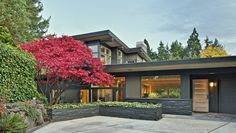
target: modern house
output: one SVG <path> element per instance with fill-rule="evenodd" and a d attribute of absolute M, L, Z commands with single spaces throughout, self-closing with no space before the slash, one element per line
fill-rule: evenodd
<path fill-rule="evenodd" d="M 130 48 L 109 30 L 102 31 L 72 36 L 76 39 L 83 41 L 92 49 L 94 57 L 100 57 L 106 67 L 105 71 L 115 76 L 116 78 L 113 86 L 88 86 L 80 87 L 75 84 L 71 84 L 71 89 L 66 91 L 62 96 L 62 100 L 67 101 L 87 102 L 100 101 L 123 101 L 127 100 L 134 101 L 153 101 L 146 98 L 154 96 L 158 97 L 157 101 L 161 101 L 166 111 L 169 109 L 173 112 L 177 112 L 183 110 L 199 112 L 215 112 L 236 114 L 236 56 L 212 58 L 185 60 L 153 62 L 148 56 L 146 47 L 142 42 L 138 42 L 135 48 Z"/>

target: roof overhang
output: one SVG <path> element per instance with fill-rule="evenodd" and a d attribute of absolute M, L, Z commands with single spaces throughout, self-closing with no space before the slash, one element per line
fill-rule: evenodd
<path fill-rule="evenodd" d="M 128 46 L 124 43 L 116 36 L 109 30 L 105 30 L 103 31 L 94 32 L 90 33 L 77 35 L 71 36 L 74 38 L 78 40 L 80 40 L 86 42 L 98 40 L 102 43 L 106 43 L 108 46 L 112 48 L 113 47 L 120 47 L 122 50 L 122 48 L 126 48 L 127 50 Z"/>
<path fill-rule="evenodd" d="M 186 60 L 170 61 L 152 62 L 140 63 L 126 64 L 106 65 L 105 67 L 105 71 L 109 73 L 116 73 L 133 72 L 137 72 L 154 71 L 158 71 L 175 70 L 194 69 L 198 69 L 217 68 L 222 68 L 235 67 L 236 70 L 236 56 L 229 56 L 231 57 L 227 57 L 209 58 L 198 59 Z"/>

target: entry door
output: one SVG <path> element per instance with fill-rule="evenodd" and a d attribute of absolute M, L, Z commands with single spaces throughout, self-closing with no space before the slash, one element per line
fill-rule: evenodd
<path fill-rule="evenodd" d="M 206 79 L 195 79 L 192 81 L 193 87 L 193 111 L 198 112 L 209 112 L 209 105 L 208 88 L 208 80 Z"/>

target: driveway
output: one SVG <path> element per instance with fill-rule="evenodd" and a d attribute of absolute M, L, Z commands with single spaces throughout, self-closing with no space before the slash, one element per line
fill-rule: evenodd
<path fill-rule="evenodd" d="M 235 116 L 220 114 L 193 114 L 193 116 L 169 115 L 163 115 L 164 118 L 158 121 L 137 120 L 111 117 L 98 116 L 85 118 L 59 122 L 51 123 L 44 127 L 34 132 L 35 133 L 93 133 L 234 133 L 236 130 L 236 118 Z"/>

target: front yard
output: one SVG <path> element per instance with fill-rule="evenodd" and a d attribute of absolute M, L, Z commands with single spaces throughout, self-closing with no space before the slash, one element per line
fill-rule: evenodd
<path fill-rule="evenodd" d="M 69 133 L 73 132 L 90 133 L 121 133 L 125 132 L 134 133 L 188 133 L 192 132 L 197 133 L 209 133 L 207 132 L 215 133 L 233 133 L 236 129 L 236 118 L 228 119 L 223 119 L 226 121 L 217 121 L 222 119 L 220 117 L 218 120 L 214 119 L 203 120 L 199 117 L 194 115 L 192 116 L 178 116 L 164 115 L 164 118 L 158 121 L 136 120 L 132 119 L 118 118 L 113 117 L 97 116 L 79 119 L 77 119 L 52 123 L 34 132 L 35 133 L 50 133 L 54 132 L 59 133 Z"/>

